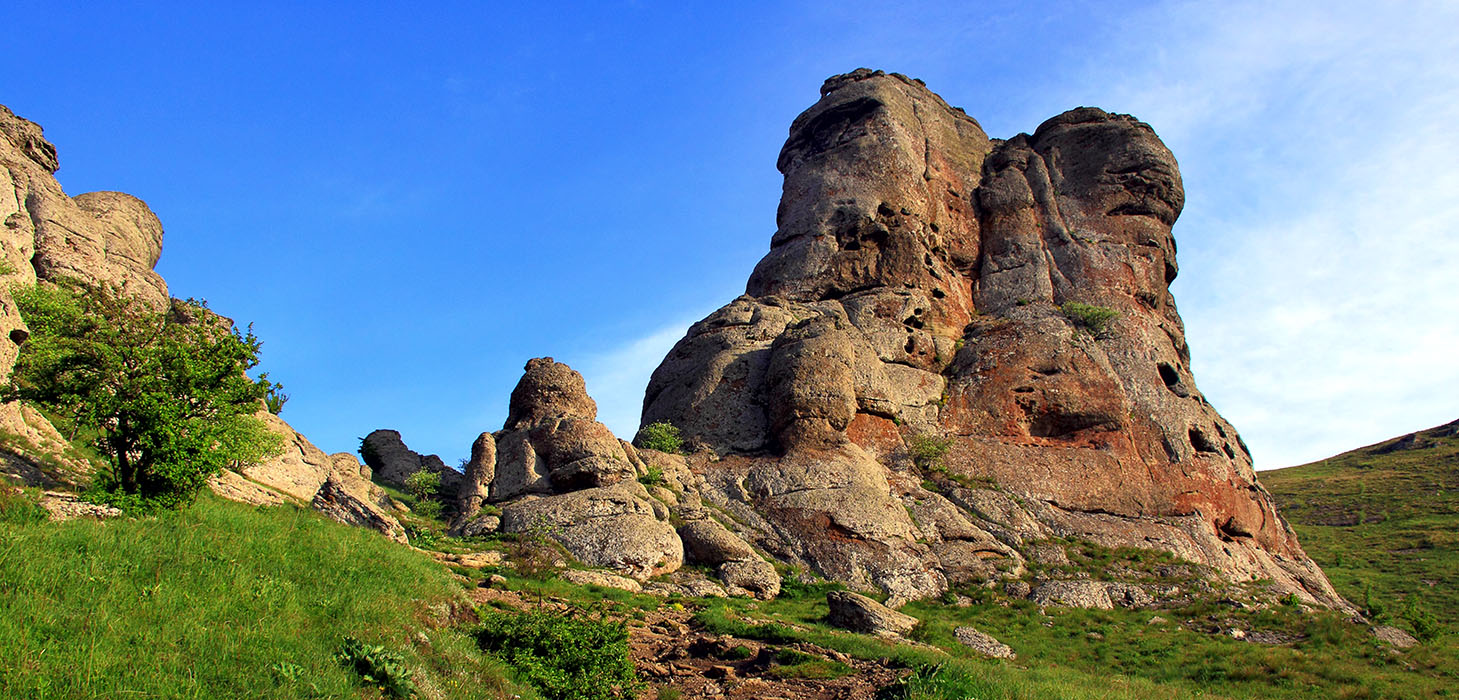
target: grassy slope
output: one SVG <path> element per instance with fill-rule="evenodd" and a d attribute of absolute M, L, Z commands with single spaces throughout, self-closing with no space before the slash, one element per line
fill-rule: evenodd
<path fill-rule="evenodd" d="M 1459 557 L 1459 426 L 1451 424 L 1349 452 L 1307 465 L 1262 473 L 1260 479 L 1278 500 L 1281 511 L 1295 529 L 1309 554 L 1325 569 L 1337 590 L 1378 620 L 1422 632 L 1427 620 L 1440 635 L 1431 645 L 1444 650 L 1451 660 L 1459 657 Z"/>
<path fill-rule="evenodd" d="M 509 686 L 500 667 L 483 659 L 464 631 L 439 624 L 460 596 L 460 585 L 428 557 L 386 541 L 373 532 L 339 525 L 294 506 L 257 509 L 206 495 L 183 512 L 109 521 L 36 522 L 27 516 L 27 504 L 12 495 L 0 504 L 0 697 L 53 698 L 152 697 L 377 697 L 333 657 L 346 635 L 401 653 L 426 697 L 484 698 L 531 694 Z"/>

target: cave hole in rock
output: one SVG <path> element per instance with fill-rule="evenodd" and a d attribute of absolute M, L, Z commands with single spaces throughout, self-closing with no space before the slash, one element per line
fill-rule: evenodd
<path fill-rule="evenodd" d="M 24 343 L 29 338 L 30 334 L 26 329 L 16 328 L 9 331 L 9 338 L 14 344 L 18 346 Z"/>
<path fill-rule="evenodd" d="M 913 354 L 915 352 L 916 346 L 915 338 L 909 337 L 904 347 L 904 351 L 909 354 Z"/>
<path fill-rule="evenodd" d="M 895 212 L 893 208 L 889 206 L 886 202 L 880 202 L 877 208 L 877 213 L 884 217 L 888 217 L 893 216 Z"/>
<path fill-rule="evenodd" d="M 1197 427 L 1190 427 L 1188 433 L 1189 439 L 1193 448 L 1199 452 L 1212 453 L 1218 453 L 1221 451 L 1219 446 L 1213 441 L 1201 430 Z"/>
<path fill-rule="evenodd" d="M 947 295 L 940 289 L 936 289 L 936 288 L 932 290 L 932 295 L 934 298 L 941 299 Z"/>
<path fill-rule="evenodd" d="M 1156 366 L 1162 380 L 1167 387 L 1173 389 L 1180 381 L 1180 377 L 1178 372 L 1174 367 L 1167 363 L 1160 363 Z"/>
<path fill-rule="evenodd" d="M 1222 448 L 1225 453 L 1229 459 L 1236 459 L 1235 454 L 1229 444 L 1223 444 Z"/>

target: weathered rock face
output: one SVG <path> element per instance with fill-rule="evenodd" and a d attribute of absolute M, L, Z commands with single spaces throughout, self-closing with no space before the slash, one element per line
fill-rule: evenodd
<path fill-rule="evenodd" d="M 615 438 L 596 418 L 596 404 L 588 397 L 581 374 L 549 358 L 532 359 L 512 395 L 506 427 L 495 435 L 483 434 L 473 447 L 471 480 L 489 476 L 488 500 L 501 506 L 500 529 L 505 532 L 552 537 L 583 563 L 610 568 L 640 580 L 679 569 L 683 561 L 683 544 L 668 520 L 668 507 L 652 497 L 636 479 L 642 464 L 633 447 Z M 495 467 L 488 470 L 484 463 L 488 451 L 495 454 Z M 470 524 L 462 523 L 457 529 L 465 531 Z"/>
<path fill-rule="evenodd" d="M 988 578 L 1020 567 L 1019 544 L 1049 536 L 1078 536 L 1104 544 L 1164 548 L 1236 579 L 1268 578 L 1303 598 L 1343 605 L 1258 484 L 1241 438 L 1195 389 L 1181 321 L 1167 287 L 1177 273 L 1171 228 L 1185 201 L 1176 161 L 1150 127 L 1128 116 L 1079 107 L 1006 141 L 990 140 L 973 120 L 912 79 L 863 70 L 827 80 L 820 101 L 796 119 L 777 163 L 786 180 L 770 251 L 751 274 L 746 293 L 692 327 L 653 374 L 645 397 L 643 421 L 671 421 L 695 444 L 723 458 L 694 464 L 709 486 L 705 495 L 757 525 L 758 544 L 780 557 L 855 585 L 873 584 L 899 597 L 931 596 L 953 581 Z M 923 436 L 952 438 L 947 453 L 937 458 L 950 477 L 996 484 L 995 489 L 962 489 L 967 499 L 945 498 L 919 487 L 928 469 L 913 469 L 907 446 Z M 1116 312 L 1107 326 L 1081 320 L 1075 302 Z"/>

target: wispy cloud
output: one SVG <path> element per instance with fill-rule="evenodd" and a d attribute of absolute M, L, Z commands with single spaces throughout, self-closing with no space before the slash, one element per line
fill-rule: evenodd
<path fill-rule="evenodd" d="M 1141 66 L 1115 90 L 1116 103 L 1155 125 L 1182 163 L 1188 187 L 1188 207 L 1175 232 L 1182 246 L 1182 275 L 1175 290 L 1188 326 L 1197 379 L 1218 408 L 1241 429 L 1261 468 L 1296 464 L 1459 417 L 1459 364 L 1451 359 L 1459 344 L 1459 156 L 1459 37 L 1459 6 L 1430 3 L 1395 3 L 1376 13 L 1370 4 L 1179 4 L 1134 20 L 1140 33 L 1167 38 L 1153 61 L 1116 54 L 1089 67 L 1110 76 L 1131 65 Z"/>
<path fill-rule="evenodd" d="M 638 429 L 644 393 L 651 375 L 676 342 L 683 337 L 687 329 L 699 317 L 665 325 L 620 345 L 586 357 L 578 369 L 584 376 L 590 396 L 594 397 L 598 406 L 598 419 L 621 438 L 631 440 Z"/>

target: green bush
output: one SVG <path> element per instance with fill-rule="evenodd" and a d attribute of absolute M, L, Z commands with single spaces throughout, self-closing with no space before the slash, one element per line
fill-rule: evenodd
<path fill-rule="evenodd" d="M 652 466 L 647 468 L 644 474 L 638 477 L 638 481 L 646 486 L 663 486 L 666 482 L 662 469 L 656 466 Z"/>
<path fill-rule="evenodd" d="M 409 698 L 415 694 L 415 688 L 403 657 L 399 654 L 388 650 L 382 646 L 365 644 L 353 637 L 345 637 L 340 650 L 336 655 L 336 659 L 346 666 L 353 669 L 366 683 L 379 688 L 392 698 Z"/>
<path fill-rule="evenodd" d="M 658 421 L 644 426 L 639 432 L 637 446 L 644 448 L 672 454 L 682 454 L 684 447 L 684 442 L 681 431 L 671 423 L 664 421 Z"/>
<path fill-rule="evenodd" d="M 1093 334 L 1097 335 L 1103 332 L 1111 321 L 1119 316 L 1119 312 L 1109 308 L 1075 302 L 1067 302 L 1061 308 L 1062 313 L 1074 323 L 1087 329 Z"/>
<path fill-rule="evenodd" d="M 909 453 L 917 467 L 926 470 L 943 466 L 943 459 L 953 443 L 953 439 L 924 434 L 910 436 L 907 445 Z"/>
<path fill-rule="evenodd" d="M 1002 694 L 996 686 L 981 680 L 961 668 L 944 664 L 918 666 L 908 675 L 893 684 L 882 689 L 876 695 L 876 700 L 962 700 L 966 698 L 984 698 Z"/>
<path fill-rule="evenodd" d="M 268 375 L 266 372 L 259 375 L 258 382 L 266 387 L 266 393 L 264 399 L 265 405 L 268 411 L 274 415 L 279 415 L 290 398 L 290 396 L 282 391 L 283 387 L 281 383 L 272 382 L 267 379 Z"/>
<path fill-rule="evenodd" d="M 482 648 L 499 656 L 549 700 L 622 700 L 634 697 L 642 685 L 635 672 L 628 645 L 628 631 L 622 622 L 587 619 L 554 611 L 537 610 L 524 612 L 495 612 L 486 614 L 476 640 Z"/>
<path fill-rule="evenodd" d="M 441 477 L 439 473 L 423 468 L 405 477 L 404 484 L 408 491 L 418 500 L 424 500 L 434 498 L 438 492 L 441 484 Z"/>
<path fill-rule="evenodd" d="M 260 461 L 282 450 L 282 440 L 253 416 L 268 387 L 245 376 L 245 371 L 257 366 L 260 340 L 202 307 L 179 302 L 166 311 L 154 310 L 119 287 L 68 282 L 58 285 L 38 285 L 14 289 L 15 302 L 31 332 L 21 349 L 4 399 L 30 401 L 46 409 L 67 437 L 92 436 L 89 442 L 109 463 L 110 472 L 103 475 L 101 486 L 130 502 L 139 499 L 171 507 L 189 501 L 210 477 L 230 465 Z"/>

